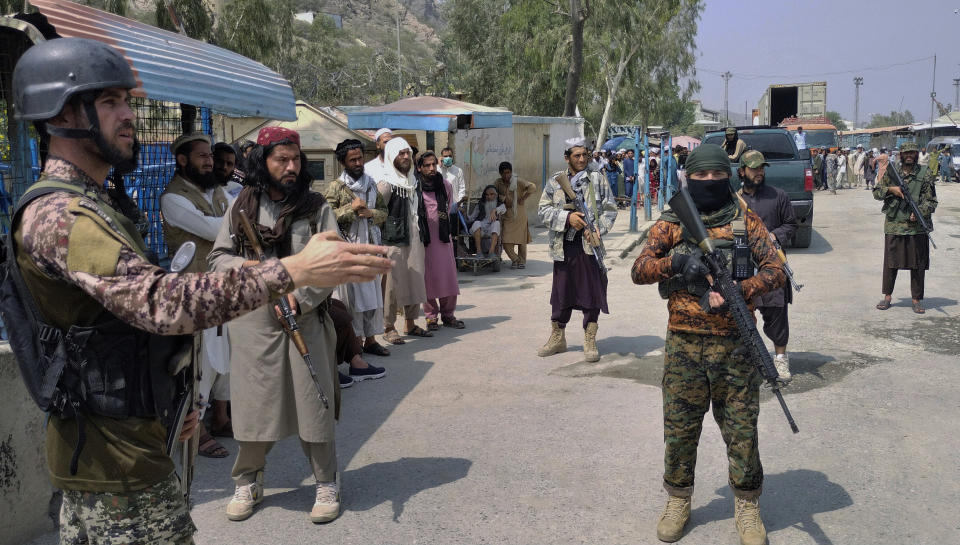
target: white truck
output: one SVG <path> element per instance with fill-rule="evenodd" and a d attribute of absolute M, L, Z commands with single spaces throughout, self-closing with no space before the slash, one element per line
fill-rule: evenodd
<path fill-rule="evenodd" d="M 826 116 L 826 82 L 812 82 L 790 84 L 770 85 L 763 94 L 758 104 L 759 116 L 759 124 L 777 126 L 786 118 L 820 118 Z"/>

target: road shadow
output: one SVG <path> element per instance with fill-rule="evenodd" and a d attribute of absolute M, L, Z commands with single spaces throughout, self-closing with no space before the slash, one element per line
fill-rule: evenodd
<path fill-rule="evenodd" d="M 958 300 L 941 297 L 930 297 L 922 299 L 922 304 L 927 312 L 934 312 L 943 316 L 953 316 L 943 308 L 957 306 Z M 899 300 L 891 305 L 893 307 L 901 307 L 912 308 L 912 299 L 909 297 L 900 297 Z"/>
<path fill-rule="evenodd" d="M 812 255 L 829 253 L 833 251 L 833 247 L 825 237 L 818 232 L 818 229 L 822 229 L 827 227 L 819 227 L 812 230 L 811 245 L 807 248 L 799 248 L 791 247 L 787 249 L 788 254 L 807 254 Z"/>
<path fill-rule="evenodd" d="M 345 479 L 351 483 L 349 494 L 344 495 L 343 510 L 366 511 L 388 501 L 392 504 L 393 519 L 396 523 L 403 512 L 405 503 L 412 497 L 422 491 L 448 484 L 466 477 L 472 464 L 471 460 L 460 458 L 414 458 L 404 457 L 391 462 L 374 463 L 345 473 Z"/>
<path fill-rule="evenodd" d="M 341 494 L 341 511 L 367 511 L 385 502 L 391 502 L 394 522 L 398 522 L 407 501 L 420 492 L 465 478 L 473 462 L 462 458 L 410 458 L 404 457 L 391 462 L 374 463 L 360 468 L 347 471 L 342 474 L 342 480 L 350 485 L 343 488 Z M 260 513 L 270 507 L 275 507 L 296 512 L 303 512 L 310 509 L 315 497 L 315 488 L 312 484 L 277 493 L 266 494 L 262 506 L 257 509 Z"/>
<path fill-rule="evenodd" d="M 814 519 L 814 515 L 838 510 L 854 505 L 852 498 L 841 485 L 832 482 L 823 472 L 802 469 L 764 476 L 763 493 L 760 500 L 763 521 L 768 533 L 792 527 L 804 532 L 818 545 L 833 545 L 833 541 Z M 696 525 L 709 522 L 732 519 L 734 507 L 733 493 L 728 485 L 715 490 L 719 497 L 691 511 L 691 524 Z"/>

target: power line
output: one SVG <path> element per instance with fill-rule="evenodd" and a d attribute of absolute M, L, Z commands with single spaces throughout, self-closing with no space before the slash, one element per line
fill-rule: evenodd
<path fill-rule="evenodd" d="M 755 79 L 813 78 L 849 74 L 870 71 L 881 71 L 890 69 L 895 67 L 919 63 L 932 60 L 934 56 L 926 56 L 928 57 L 919 58 L 900 62 L 861 68 L 830 72 L 803 74 L 783 74 L 779 75 L 742 73 L 738 72 L 735 75 L 739 78 L 748 80 Z M 700 67 L 696 69 L 710 74 L 723 75 L 727 70 L 716 70 Z"/>

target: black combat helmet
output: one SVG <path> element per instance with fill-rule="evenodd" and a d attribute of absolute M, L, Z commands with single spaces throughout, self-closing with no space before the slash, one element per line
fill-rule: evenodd
<path fill-rule="evenodd" d="M 101 90 L 109 88 L 133 89 L 139 86 L 129 64 L 117 50 L 99 41 L 82 38 L 58 38 L 40 43 L 28 49 L 20 58 L 13 72 L 13 87 L 16 119 L 27 121 L 38 121 L 52 118 L 59 114 L 69 99 L 75 94 L 82 93 L 84 104 L 91 126 L 89 130 L 46 127 L 54 135 L 70 138 L 92 138 L 100 130 L 93 103 Z"/>

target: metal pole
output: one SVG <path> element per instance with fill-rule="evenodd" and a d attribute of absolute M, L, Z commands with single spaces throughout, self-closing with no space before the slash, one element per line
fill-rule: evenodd
<path fill-rule="evenodd" d="M 638 230 L 637 207 L 637 198 L 640 192 L 639 177 L 635 173 L 634 189 L 633 194 L 629 195 L 630 201 L 630 211 L 629 228 L 630 232 L 635 232 Z M 638 168 L 640 155 L 640 127 L 636 126 L 634 133 L 634 150 L 635 154 L 634 167 L 635 171 L 639 172 Z M 624 171 L 624 177 L 628 174 Z"/>
<path fill-rule="evenodd" d="M 960 78 L 953 78 L 953 84 L 956 90 L 955 101 L 953 106 L 953 110 L 960 110 Z"/>
<path fill-rule="evenodd" d="M 643 136 L 644 156 L 644 207 L 645 221 L 649 221 L 652 220 L 652 210 L 650 198 L 650 186 L 649 163 L 649 143 L 648 136 L 645 131 Z"/>
<path fill-rule="evenodd" d="M 934 56 L 933 61 L 933 74 L 931 95 L 930 118 L 930 124 L 931 136 L 933 133 L 933 126 L 936 91 L 935 93 L 936 70 L 936 63 L 937 59 L 935 54 Z"/>
<path fill-rule="evenodd" d="M 659 165 L 660 175 L 660 181 L 658 191 L 658 204 L 657 202 L 658 211 L 662 212 L 664 208 L 664 202 L 665 174 L 666 170 L 664 162 L 669 160 L 669 151 L 665 147 L 668 143 L 666 133 L 661 133 L 661 139 L 660 146 L 661 152 Z"/>
<path fill-rule="evenodd" d="M 733 75 L 728 71 L 721 75 L 724 80 L 724 100 L 725 122 L 726 126 L 730 124 L 729 112 L 728 95 L 728 86 L 729 80 Z"/>
<path fill-rule="evenodd" d="M 859 105 L 859 91 L 860 87 L 863 83 L 863 78 L 858 76 L 859 77 L 854 77 L 855 91 L 855 106 L 854 125 L 852 129 L 856 130 L 858 125 Z"/>

